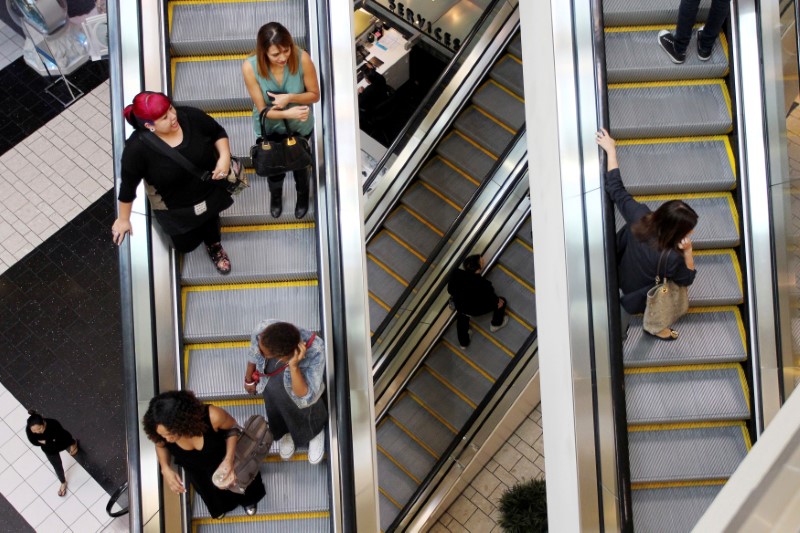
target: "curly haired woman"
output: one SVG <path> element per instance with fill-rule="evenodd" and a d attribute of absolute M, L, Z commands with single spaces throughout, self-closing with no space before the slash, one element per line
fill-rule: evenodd
<path fill-rule="evenodd" d="M 171 466 L 171 460 L 183 468 L 189 481 L 203 500 L 213 518 L 220 519 L 240 504 L 248 515 L 255 515 L 258 501 L 265 497 L 265 488 L 259 473 L 243 495 L 219 489 L 212 483 L 212 475 L 219 466 L 227 467 L 228 471 L 232 470 L 238 432 L 234 430 L 237 421 L 223 409 L 201 403 L 191 391 L 169 391 L 152 398 L 143 419 L 144 431 L 155 444 L 162 475 L 167 486 L 175 493 L 186 493 L 180 476 Z"/>

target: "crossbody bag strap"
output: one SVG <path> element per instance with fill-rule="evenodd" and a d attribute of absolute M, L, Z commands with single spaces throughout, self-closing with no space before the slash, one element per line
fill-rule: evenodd
<path fill-rule="evenodd" d="M 190 173 L 202 181 L 206 171 L 201 170 L 184 156 L 175 148 L 170 146 L 164 141 L 152 132 L 141 132 L 141 137 L 144 142 L 163 155 L 173 160 Z"/>
<path fill-rule="evenodd" d="M 660 255 L 657 269 L 656 278 L 656 282 L 657 284 L 662 281 L 666 281 L 667 277 L 667 267 L 668 261 L 664 259 L 669 257 L 670 249 L 665 249 L 667 250 L 662 251 Z M 662 260 L 664 261 L 664 266 L 663 277 L 660 277 Z"/>

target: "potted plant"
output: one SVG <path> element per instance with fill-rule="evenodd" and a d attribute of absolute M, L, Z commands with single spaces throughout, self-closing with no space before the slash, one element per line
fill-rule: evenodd
<path fill-rule="evenodd" d="M 548 532 L 547 519 L 546 486 L 545 481 L 533 479 L 518 483 L 504 492 L 499 501 L 500 519 L 499 524 L 506 533 L 529 533 Z"/>

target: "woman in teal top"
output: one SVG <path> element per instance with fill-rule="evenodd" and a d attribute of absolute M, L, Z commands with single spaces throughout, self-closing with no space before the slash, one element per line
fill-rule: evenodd
<path fill-rule="evenodd" d="M 253 120 L 256 137 L 261 137 L 259 118 L 261 111 L 269 106 L 267 114 L 267 135 L 270 140 L 281 140 L 286 134 L 286 122 L 293 133 L 297 133 L 307 138 L 311 135 L 314 124 L 310 105 L 320 101 L 320 92 L 315 68 L 308 53 L 295 46 L 291 35 L 285 27 L 275 21 L 261 27 L 258 33 L 255 53 L 243 62 L 242 71 L 245 83 L 253 102 Z M 306 215 L 308 208 L 310 167 L 304 170 L 293 172 L 297 194 L 295 217 L 299 219 Z M 270 214 L 276 218 L 282 214 L 282 192 L 285 173 L 268 177 L 271 199 Z"/>

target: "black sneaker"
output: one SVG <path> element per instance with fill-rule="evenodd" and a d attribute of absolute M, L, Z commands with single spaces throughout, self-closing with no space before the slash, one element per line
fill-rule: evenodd
<path fill-rule="evenodd" d="M 658 35 L 659 44 L 668 55 L 673 63 L 680 64 L 684 63 L 686 58 L 686 52 L 679 53 L 676 49 L 676 45 L 673 34 L 667 30 L 661 30 Z"/>
<path fill-rule="evenodd" d="M 711 57 L 713 50 L 713 42 L 711 47 L 707 49 L 701 48 L 701 35 L 703 31 L 703 28 L 700 28 L 697 33 L 697 52 L 698 58 L 702 61 L 708 61 Z"/>

